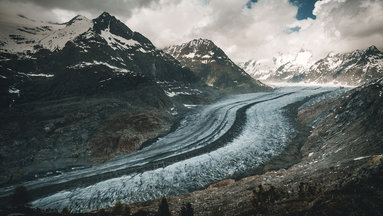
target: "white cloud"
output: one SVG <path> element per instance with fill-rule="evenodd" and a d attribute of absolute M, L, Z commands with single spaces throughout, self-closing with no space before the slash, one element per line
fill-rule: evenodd
<path fill-rule="evenodd" d="M 342 52 L 358 49 L 363 49 L 373 44 L 383 48 L 382 34 L 383 12 L 382 1 L 374 0 L 359 1 L 351 0 L 328 0 L 318 1 L 315 6 L 314 13 L 317 17 L 316 21 L 311 19 L 298 21 L 295 17 L 298 9 L 286 0 L 260 0 L 249 9 L 245 7 L 246 1 L 218 0 L 211 0 L 209 4 L 205 4 L 203 0 L 180 0 L 172 4 L 166 4 L 168 0 L 161 0 L 159 3 L 160 7 L 142 8 L 135 10 L 126 23 L 136 30 L 148 36 L 156 45 L 161 47 L 190 40 L 197 37 L 201 37 L 211 39 L 228 53 L 234 60 L 242 60 L 250 58 L 260 59 L 270 58 L 278 53 L 293 54 L 302 49 L 313 51 L 313 58 L 317 59 L 322 57 L 331 51 Z M 301 27 L 300 31 L 287 34 L 286 28 Z"/>

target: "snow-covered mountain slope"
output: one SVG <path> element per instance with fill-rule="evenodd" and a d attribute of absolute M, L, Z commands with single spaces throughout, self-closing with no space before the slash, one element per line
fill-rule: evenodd
<path fill-rule="evenodd" d="M 338 54 L 331 53 L 311 66 L 303 79 L 308 82 L 315 82 L 320 83 L 335 82 L 352 85 L 360 85 L 373 79 L 379 78 L 383 76 L 383 53 L 374 46 L 372 46 L 364 50 L 357 50 L 348 53 Z"/>
<path fill-rule="evenodd" d="M 307 51 L 301 51 L 296 56 L 287 61 L 283 61 L 290 58 L 274 58 L 272 64 L 269 63 L 272 61 L 258 61 L 252 60 L 240 64 L 241 67 L 255 78 L 257 79 L 275 82 L 297 82 L 320 83 L 334 83 L 348 85 L 360 85 L 373 79 L 379 78 L 383 76 L 383 53 L 374 46 L 372 46 L 364 50 L 357 50 L 347 53 L 330 53 L 324 58 L 314 63 L 311 60 L 311 53 Z"/>
<path fill-rule="evenodd" d="M 20 14 L 11 19 L 5 20 L 0 21 L 0 51 L 3 52 L 12 53 L 35 52 L 39 47 L 40 41 L 52 34 L 54 32 L 60 29 L 65 28 L 65 24 L 55 24 L 47 22 L 33 20 L 24 16 Z"/>
<path fill-rule="evenodd" d="M 21 89 L 26 89 L 30 80 L 39 79 L 50 80 L 40 84 L 30 94 L 36 96 L 36 91 L 47 96 L 47 88 L 52 88 L 57 90 L 48 92 L 58 94 L 49 94 L 50 97 L 61 97 L 62 95 L 104 92 L 137 88 L 137 84 L 144 80 L 162 88 L 155 83 L 159 81 L 189 83 L 196 83 L 199 79 L 190 70 L 181 66 L 179 62 L 169 55 L 158 49 L 145 37 L 139 33 L 133 31 L 109 13 L 104 13 L 92 20 L 82 16 L 77 16 L 67 23 L 61 28 L 44 33 L 44 38 L 34 41 L 35 45 L 27 44 L 32 51 L 21 50 L 27 46 L 21 46 L 11 50 L 3 49 L 0 53 L 0 68 L 1 82 L 5 86 L 1 94 L 8 95 L 5 104 L 9 104 L 14 98 L 13 89 L 18 89 L 20 94 L 26 96 L 29 92 Z M 26 20 L 31 24 L 35 21 Z"/>
<path fill-rule="evenodd" d="M 68 41 L 72 40 L 81 34 L 93 27 L 93 22 L 89 19 L 83 16 L 79 15 L 78 15 L 68 22 L 66 23 L 65 27 L 57 30 L 53 32 L 39 41 L 38 40 L 38 45 L 39 45 L 50 50 L 61 49 L 63 48 Z"/>
<path fill-rule="evenodd" d="M 292 78 L 296 74 L 304 73 L 312 64 L 312 55 L 310 51 L 302 50 L 295 55 L 296 56 L 290 55 L 280 54 L 276 56 L 271 59 L 255 60 L 251 60 L 244 62 L 239 63 L 240 67 L 242 68 L 253 77 L 257 79 L 264 80 L 284 80 Z"/>
<path fill-rule="evenodd" d="M 234 63 L 224 52 L 224 51 L 217 46 L 212 41 L 205 39 L 195 39 L 186 43 L 165 48 L 165 52 L 171 55 L 179 61 L 180 61 L 183 66 L 191 69 L 196 74 L 202 78 L 202 79 L 207 85 L 212 86 L 224 91 L 247 92 L 263 90 L 267 89 L 267 86 L 260 82 L 251 78 L 248 74 Z"/>
<path fill-rule="evenodd" d="M 253 77 L 253 78 L 261 80 L 265 80 L 274 73 L 276 69 L 273 61 L 268 59 L 264 59 L 262 60 L 249 60 L 245 62 L 239 62 L 238 65 L 239 67 L 243 68 L 246 72 L 247 73 Z"/>

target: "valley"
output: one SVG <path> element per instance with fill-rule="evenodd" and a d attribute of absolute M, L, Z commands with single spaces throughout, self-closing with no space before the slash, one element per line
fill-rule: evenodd
<path fill-rule="evenodd" d="M 156 198 L 164 196 L 182 194 L 206 187 L 210 184 L 223 179 L 244 175 L 250 170 L 266 163 L 271 159 L 281 153 L 296 134 L 296 129 L 284 112 L 284 107 L 300 101 L 309 102 L 308 97 L 313 96 L 313 100 L 319 95 L 334 95 L 342 93 L 342 89 L 336 88 L 310 87 L 283 87 L 268 93 L 256 93 L 228 96 L 215 102 L 197 107 L 190 111 L 181 121 L 178 128 L 145 148 L 126 155 L 118 157 L 109 162 L 83 169 L 72 171 L 23 183 L 35 196 L 34 207 L 61 209 L 66 207 L 74 211 L 89 211 L 110 206 L 118 199 L 128 203 Z M 1 188 L 3 197 L 11 194 L 13 187 Z M 98 199 L 91 199 L 97 195 Z"/>
<path fill-rule="evenodd" d="M 341 43 L 333 47 L 318 46 L 315 40 L 291 40 L 308 28 L 294 24 L 314 25 L 316 19 L 283 24 L 274 35 L 262 35 L 269 27 L 244 34 L 224 18 L 219 26 L 221 34 L 217 35 L 213 25 L 203 25 L 216 19 L 206 19 L 182 33 L 170 34 L 173 30 L 151 21 L 137 27 L 137 22 L 117 12 L 118 18 L 103 10 L 91 10 L 89 18 L 71 13 L 62 16 L 59 9 L 52 12 L 61 21 L 39 20 L 20 13 L 2 15 L 0 39 L 0 215 L 171 215 L 354 215 L 382 215 L 383 189 L 383 57 L 381 41 L 367 39 L 351 46 Z M 250 11 L 271 2 L 253 0 L 233 10 L 242 12 L 236 17 L 251 16 Z M 145 10 L 159 10 L 160 2 L 141 6 Z M 287 4 L 290 10 L 299 6 L 297 1 L 289 0 L 279 5 Z M 214 2 L 204 1 L 203 7 L 210 7 Z M 317 1 L 318 10 L 323 7 L 324 1 Z M 128 24 L 145 33 L 132 30 Z M 164 28 L 153 32 L 149 28 Z M 125 1 L 121 5 L 133 4 Z"/>

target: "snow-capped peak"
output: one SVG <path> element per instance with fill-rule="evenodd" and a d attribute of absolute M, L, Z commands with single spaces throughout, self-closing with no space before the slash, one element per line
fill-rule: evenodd
<path fill-rule="evenodd" d="M 45 48 L 52 50 L 58 49 L 62 49 L 68 41 L 72 40 L 81 34 L 92 28 L 93 24 L 93 22 L 89 19 L 83 16 L 77 16 L 68 22 L 64 28 L 54 31 L 53 33 L 39 41 L 39 44 L 43 46 Z"/>
<path fill-rule="evenodd" d="M 309 68 L 312 62 L 312 53 L 308 51 L 300 51 L 295 58 L 294 62 L 293 63 L 297 65 L 301 66 L 305 68 Z"/>
<path fill-rule="evenodd" d="M 72 24 L 80 21 L 80 22 L 86 20 L 90 20 L 86 17 L 81 15 L 78 15 L 76 16 L 66 23 L 65 23 L 67 26 L 72 25 Z"/>
<path fill-rule="evenodd" d="M 276 76 L 280 76 L 283 74 L 290 73 L 293 71 L 297 73 L 305 73 L 309 69 L 313 62 L 312 57 L 312 53 L 309 51 L 301 49 L 298 53 L 294 55 L 290 54 L 286 54 L 280 53 L 276 56 L 271 59 L 266 59 L 255 61 L 257 60 L 250 60 L 246 62 L 240 63 L 239 64 L 247 73 L 252 75 L 255 79 L 265 80 L 271 77 Z"/>

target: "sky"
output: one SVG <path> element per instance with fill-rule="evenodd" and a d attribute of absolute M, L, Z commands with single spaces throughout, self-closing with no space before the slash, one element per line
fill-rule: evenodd
<path fill-rule="evenodd" d="M 302 50 L 311 51 L 313 60 L 322 58 L 330 52 L 346 52 L 358 49 L 365 49 L 371 45 L 375 45 L 382 50 L 383 46 L 383 0 L 240 0 L 89 0 L 0 0 L 0 19 L 4 21 L 18 14 L 22 14 L 32 19 L 56 22 L 65 22 L 80 14 L 92 19 L 106 11 L 115 16 L 133 30 L 141 33 L 150 39 L 157 47 L 162 48 L 170 45 L 183 43 L 196 38 L 205 38 L 211 40 L 225 51 L 233 60 L 238 62 L 253 59 L 269 59 L 277 55 L 286 54 L 293 55 Z"/>

